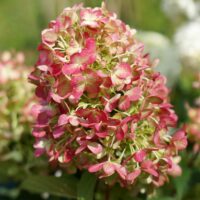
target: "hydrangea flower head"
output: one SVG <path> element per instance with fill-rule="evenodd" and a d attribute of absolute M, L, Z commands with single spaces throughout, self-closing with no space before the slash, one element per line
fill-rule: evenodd
<path fill-rule="evenodd" d="M 188 107 L 188 114 L 190 121 L 187 126 L 189 135 L 189 140 L 194 143 L 194 145 L 193 149 L 195 152 L 199 152 L 200 148 L 200 108 L 194 108 Z"/>
<path fill-rule="evenodd" d="M 187 104 L 186 106 L 188 113 L 189 122 L 187 124 L 187 129 L 189 137 L 189 141 L 193 144 L 193 151 L 197 153 L 200 151 L 200 99 L 198 96 L 197 100 L 196 98 L 194 104 L 196 105 L 192 107 Z M 200 73 L 197 73 L 197 77 L 196 75 L 195 80 L 193 83 L 193 86 L 194 88 L 199 90 L 200 86 Z"/>
<path fill-rule="evenodd" d="M 24 53 L 16 53 L 15 55 L 9 52 L 4 52 L 0 54 L 0 122 L 0 161 L 10 159 L 20 159 L 21 153 L 17 157 L 14 152 L 20 152 L 20 146 L 18 143 L 21 139 L 25 133 L 29 132 L 32 119 L 30 115 L 31 108 L 33 104 L 32 96 L 33 88 L 31 84 L 27 84 L 27 77 L 30 72 L 30 68 L 24 65 Z M 11 151 L 11 146 L 12 148 L 13 151 Z"/>
<path fill-rule="evenodd" d="M 184 131 L 180 130 L 172 136 L 168 133 L 169 128 L 176 126 L 177 117 L 168 99 L 169 90 L 165 85 L 166 81 L 165 77 L 154 71 L 153 67 L 158 61 L 151 62 L 148 54 L 143 54 L 144 45 L 135 39 L 135 31 L 116 17 L 115 13 L 110 13 L 103 4 L 101 8 L 85 8 L 80 5 L 65 9 L 55 21 L 50 22 L 49 27 L 42 32 L 42 41 L 38 49 L 40 53 L 35 69 L 30 75 L 30 79 L 36 86 L 36 95 L 40 98 L 41 104 L 34 107 L 33 111 L 38 118 L 33 130 L 33 134 L 36 139 L 35 146 L 35 155 L 39 156 L 46 152 L 50 161 L 57 161 L 68 168 L 86 169 L 90 172 L 96 174 L 110 183 L 119 182 L 123 185 L 131 185 L 137 180 L 148 180 L 148 184 L 159 186 L 168 180 L 168 174 L 175 175 L 180 174 L 180 168 L 175 161 L 178 151 L 184 149 L 187 143 Z"/>

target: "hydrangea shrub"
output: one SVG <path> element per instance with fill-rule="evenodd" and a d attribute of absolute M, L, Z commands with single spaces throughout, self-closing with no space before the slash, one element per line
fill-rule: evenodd
<path fill-rule="evenodd" d="M 33 94 L 33 88 L 31 84 L 27 84 L 27 77 L 30 72 L 30 67 L 25 66 L 24 61 L 24 53 L 19 53 L 13 54 L 10 52 L 4 52 L 0 54 L 0 161 L 11 159 L 15 159 L 20 160 L 22 152 L 18 154 L 15 153 L 20 151 L 19 142 L 25 133 L 30 133 L 30 125 L 32 118 L 30 115 L 31 108 L 33 104 L 32 96 Z"/>
<path fill-rule="evenodd" d="M 65 9 L 56 20 L 50 22 L 49 27 L 41 32 L 42 41 L 38 48 L 39 56 L 35 69 L 29 76 L 30 81 L 37 86 L 35 92 L 41 103 L 34 106 L 32 112 L 37 118 L 32 133 L 36 140 L 34 145 L 36 157 L 46 153 L 51 161 L 55 161 L 68 168 L 70 173 L 73 169 L 86 169 L 90 172 L 96 174 L 110 184 L 118 182 L 123 186 L 131 185 L 136 181 L 157 186 L 163 185 L 168 179 L 168 175 L 179 175 L 181 170 L 177 162 L 178 152 L 186 147 L 187 142 L 184 130 L 179 130 L 172 135 L 168 133 L 171 127 L 176 127 L 177 117 L 169 101 L 169 89 L 165 86 L 166 78 L 154 70 L 157 60 L 151 62 L 149 55 L 143 53 L 144 45 L 136 40 L 135 35 L 136 31 L 117 18 L 116 14 L 109 12 L 103 3 L 102 8 L 85 8 L 80 5 Z"/>

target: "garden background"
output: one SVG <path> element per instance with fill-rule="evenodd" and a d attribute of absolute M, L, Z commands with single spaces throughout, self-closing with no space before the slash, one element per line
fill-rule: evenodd
<path fill-rule="evenodd" d="M 195 0 L 108 0 L 106 3 L 109 10 L 116 12 L 119 18 L 137 30 L 137 38 L 146 44 L 145 52 L 150 52 L 153 58 L 160 58 L 159 71 L 168 77 L 168 85 L 171 90 L 171 101 L 178 116 L 180 125 L 189 123 L 188 106 L 195 107 L 199 107 L 198 98 L 200 94 L 199 89 L 194 88 L 194 82 L 199 80 L 197 74 L 200 72 L 200 1 Z M 71 199 L 74 195 L 77 182 L 80 177 L 79 173 L 76 177 L 67 175 L 61 169 L 57 170 L 54 166 L 48 166 L 47 158 L 43 157 L 39 159 L 34 158 L 33 151 L 33 139 L 31 135 L 31 130 L 29 129 L 24 137 L 18 142 L 20 147 L 15 148 L 13 144 L 9 144 L 9 150 L 7 158 L 3 159 L 6 156 L 0 154 L 0 199 L 53 199 Z M 41 31 L 46 28 L 50 20 L 55 19 L 58 14 L 66 7 L 82 2 L 87 6 L 93 7 L 102 5 L 100 0 L 84 0 L 80 1 L 76 0 L 0 0 L 0 52 L 9 51 L 14 52 L 23 52 L 25 55 L 25 62 L 27 66 L 33 66 L 37 59 L 38 54 L 37 49 L 41 36 Z M 177 178 L 172 178 L 168 184 L 157 190 L 156 194 L 149 197 L 142 195 L 137 198 L 140 199 L 171 200 L 181 200 L 200 199 L 200 161 L 199 154 L 193 151 L 193 141 L 188 146 L 188 148 L 182 154 L 182 158 L 181 165 L 183 169 L 182 175 Z M 133 199 L 122 189 L 115 187 L 111 195 L 111 199 L 115 200 L 120 199 Z M 57 182 L 51 177 L 55 175 L 63 180 Z M 40 178 L 46 176 L 51 174 L 50 179 Z M 98 193 L 96 199 L 101 199 L 101 195 Z M 0 146 L 5 142 L 0 138 Z M 4 106 L 0 104 L 0 110 Z"/>

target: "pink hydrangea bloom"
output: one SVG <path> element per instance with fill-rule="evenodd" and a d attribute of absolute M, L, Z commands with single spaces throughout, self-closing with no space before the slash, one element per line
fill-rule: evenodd
<path fill-rule="evenodd" d="M 193 145 L 193 149 L 195 153 L 198 153 L 200 150 L 200 97 L 199 97 L 195 99 L 194 104 L 195 106 L 192 107 L 188 104 L 186 104 L 186 107 L 188 115 L 189 120 L 188 121 L 186 125 L 186 127 L 188 134 L 190 143 Z M 197 73 L 194 77 L 193 88 L 197 89 L 197 91 L 200 87 L 200 73 Z"/>
<path fill-rule="evenodd" d="M 36 107 L 37 119 L 32 132 L 36 140 L 34 147 L 36 156 L 46 153 L 51 161 L 56 161 L 81 169 L 86 169 L 109 182 L 115 180 L 125 186 L 134 183 L 142 177 L 152 179 L 148 184 L 159 186 L 168 180 L 168 174 L 178 174 L 175 159 L 179 150 L 185 149 L 187 143 L 185 132 L 181 130 L 171 136 L 169 132 L 170 127 L 176 127 L 177 117 L 168 99 L 169 91 L 166 85 L 166 78 L 153 70 L 155 62 L 151 62 L 149 56 L 143 54 L 144 45 L 135 39 L 135 31 L 116 17 L 116 15 L 108 11 L 103 4 L 101 8 L 85 8 L 79 5 L 71 8 L 67 8 L 59 15 L 57 19 L 49 24 L 49 28 L 42 32 L 42 41 L 38 48 L 40 54 L 35 69 L 30 75 L 30 81 L 36 85 L 36 95 L 40 98 L 39 113 Z"/>
<path fill-rule="evenodd" d="M 30 133 L 30 129 L 33 118 L 30 114 L 33 103 L 33 87 L 31 84 L 27 84 L 27 77 L 31 70 L 32 69 L 24 64 L 24 53 L 19 53 L 13 54 L 10 52 L 2 52 L 0 55 L 0 161 L 4 160 L 13 159 L 21 159 L 23 153 L 19 144 L 20 141 L 25 134 Z M 10 150 L 10 145 L 12 144 L 13 151 Z M 15 153 L 18 155 L 20 156 L 16 156 Z"/>
<path fill-rule="evenodd" d="M 200 109 L 199 107 L 195 108 L 192 108 L 188 106 L 188 111 L 189 121 L 187 125 L 187 130 L 189 134 L 189 138 L 190 142 L 192 142 L 194 144 L 193 149 L 195 152 L 199 152 L 200 150 Z"/>

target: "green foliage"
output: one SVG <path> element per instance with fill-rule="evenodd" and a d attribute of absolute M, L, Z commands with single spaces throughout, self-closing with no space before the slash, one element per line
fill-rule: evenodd
<path fill-rule="evenodd" d="M 93 200 L 94 196 L 94 191 L 96 183 L 97 177 L 96 179 L 95 175 L 88 172 L 84 172 L 82 175 L 82 176 L 78 184 L 78 190 L 77 192 L 78 200 Z"/>
<path fill-rule="evenodd" d="M 0 25 L 1 29 L 0 34 L 0 40 L 1 44 L 0 49 L 2 50 L 19 49 L 23 48 L 30 49 L 30 47 L 36 47 L 38 38 L 39 29 L 36 16 L 37 16 L 37 12 L 35 6 L 35 2 L 37 1 L 27 0 L 1 0 L 0 5 Z"/>
<path fill-rule="evenodd" d="M 0 26 L 2 31 L 0 33 L 0 41 L 1 43 L 0 50 L 11 49 L 22 49 L 35 50 L 40 40 L 40 34 L 41 30 L 47 27 L 49 21 L 55 18 L 61 11 L 64 7 L 83 2 L 87 6 L 99 6 L 102 1 L 96 0 L 72 0 L 70 1 L 64 0 L 1 0 L 0 5 Z M 120 18 L 121 18 L 127 23 L 139 29 L 156 31 L 164 33 L 170 35 L 172 31 L 171 25 L 169 21 L 160 10 L 160 0 L 117 0 L 117 5 L 115 0 L 110 0 L 106 2 L 109 9 L 118 12 Z"/>
<path fill-rule="evenodd" d="M 173 180 L 177 191 L 176 199 L 179 200 L 183 199 L 183 197 L 187 191 L 187 189 L 189 186 L 188 184 L 190 179 L 191 171 L 189 168 L 183 168 L 184 173 L 179 177 L 177 177 L 177 178 Z"/>
<path fill-rule="evenodd" d="M 65 178 L 59 178 L 51 176 L 39 176 L 33 175 L 24 180 L 25 181 L 21 184 L 21 188 L 30 192 L 34 193 L 38 193 L 40 194 L 45 192 L 50 194 L 51 195 L 62 197 L 71 198 L 76 198 L 76 189 L 74 181 L 74 179 L 69 177 Z"/>

